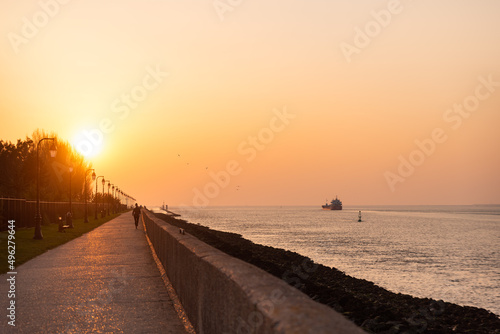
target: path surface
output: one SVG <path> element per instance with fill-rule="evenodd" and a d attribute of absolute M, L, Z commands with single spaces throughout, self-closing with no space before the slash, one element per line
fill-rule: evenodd
<path fill-rule="evenodd" d="M 0 333 L 185 333 L 184 328 L 175 311 L 151 254 L 141 225 L 136 231 L 131 213 L 127 212 L 96 229 L 76 239 L 33 259 L 17 268 L 16 287 L 16 325 L 15 329 L 7 324 L 7 275 L 0 275 Z"/>

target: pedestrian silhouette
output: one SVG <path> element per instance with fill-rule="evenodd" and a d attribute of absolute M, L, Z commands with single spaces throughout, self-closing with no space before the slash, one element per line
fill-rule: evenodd
<path fill-rule="evenodd" d="M 140 208 L 136 202 L 135 207 L 132 212 L 133 217 L 134 216 L 136 230 L 138 227 L 139 219 L 141 212 Z"/>

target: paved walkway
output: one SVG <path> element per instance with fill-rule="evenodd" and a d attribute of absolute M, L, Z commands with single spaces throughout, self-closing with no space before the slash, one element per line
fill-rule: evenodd
<path fill-rule="evenodd" d="M 7 324 L 7 296 L 8 290 L 7 275 L 0 275 L 0 333 L 185 333 L 184 328 L 175 311 L 151 254 L 141 225 L 139 230 L 135 229 L 132 215 L 127 212 L 85 235 L 33 259 L 17 268 L 16 287 L 16 325 L 15 329 Z"/>

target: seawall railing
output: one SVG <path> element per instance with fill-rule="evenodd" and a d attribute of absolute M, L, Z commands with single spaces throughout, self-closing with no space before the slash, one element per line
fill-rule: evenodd
<path fill-rule="evenodd" d="M 252 265 L 228 255 L 187 234 L 180 233 L 179 229 L 165 222 L 146 210 L 142 210 L 142 216 L 147 230 L 147 234 L 186 313 L 198 334 L 303 333 L 331 333 L 365 333 L 364 331 L 332 309 L 314 301 L 304 294 L 281 280 Z"/>

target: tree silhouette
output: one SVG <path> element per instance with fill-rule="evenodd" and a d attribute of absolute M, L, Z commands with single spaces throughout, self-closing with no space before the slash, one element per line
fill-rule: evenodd
<path fill-rule="evenodd" d="M 76 201 L 84 201 L 84 186 L 88 189 L 89 199 L 93 189 L 91 175 L 86 175 L 86 171 L 91 167 L 91 163 L 87 162 L 68 142 L 59 138 L 57 134 L 44 131 L 38 129 L 29 137 L 24 140 L 18 139 L 16 144 L 0 140 L 0 197 L 24 198 L 33 201 L 36 197 L 36 145 L 42 138 L 51 137 L 55 138 L 54 143 L 57 149 L 57 154 L 55 158 L 51 158 L 49 153 L 50 145 L 45 140 L 39 148 L 40 176 L 40 194 L 42 200 L 53 201 L 69 201 L 69 191 L 70 167 L 74 168 L 71 177 L 72 199 Z"/>

